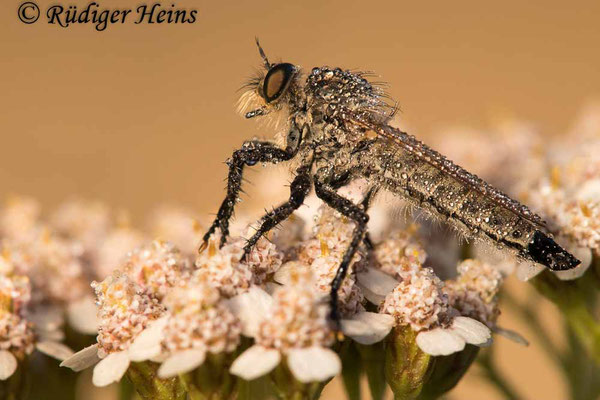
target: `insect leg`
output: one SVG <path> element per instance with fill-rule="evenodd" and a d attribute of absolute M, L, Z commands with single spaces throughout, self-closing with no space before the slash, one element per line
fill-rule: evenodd
<path fill-rule="evenodd" d="M 315 191 L 317 196 L 327 204 L 348 218 L 352 219 L 356 224 L 351 242 L 345 253 L 332 282 L 331 295 L 331 312 L 330 316 L 333 321 L 339 325 L 340 317 L 338 309 L 338 291 L 347 273 L 350 263 L 364 236 L 369 218 L 368 214 L 362 208 L 351 201 L 337 194 L 331 186 L 325 183 L 315 180 Z"/>
<path fill-rule="evenodd" d="M 211 235 L 212 235 L 218 227 L 221 231 L 220 248 L 225 244 L 229 231 L 229 221 L 233 213 L 235 205 L 238 201 L 242 180 L 243 170 L 245 166 L 252 166 L 259 162 L 268 162 L 275 163 L 290 160 L 296 153 L 296 149 L 289 147 L 285 149 L 281 149 L 269 142 L 253 140 L 245 142 L 241 149 L 236 150 L 230 159 L 226 162 L 229 167 L 227 190 L 227 194 L 218 211 L 215 220 L 204 236 L 200 251 L 205 248 Z"/>
<path fill-rule="evenodd" d="M 310 190 L 312 182 L 310 175 L 311 164 L 308 165 L 304 165 L 297 169 L 297 174 L 290 186 L 290 196 L 288 201 L 282 204 L 266 214 L 261 219 L 261 225 L 254 235 L 249 239 L 244 247 L 244 254 L 242 259 L 246 258 L 256 243 L 263 235 L 267 233 L 273 228 L 286 219 L 297 209 L 303 204 L 305 198 L 308 194 Z"/>
<path fill-rule="evenodd" d="M 369 190 L 366 194 L 361 203 L 362 207 L 365 212 L 367 211 L 370 205 L 370 202 L 377 190 L 373 187 L 369 189 Z M 370 236 L 369 231 L 365 232 L 365 233 L 363 241 L 369 250 L 373 250 L 374 249 L 374 245 Z"/>

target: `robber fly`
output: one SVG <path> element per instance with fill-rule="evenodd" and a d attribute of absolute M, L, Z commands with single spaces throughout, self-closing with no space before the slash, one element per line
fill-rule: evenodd
<path fill-rule="evenodd" d="M 218 227 L 221 233 L 220 246 L 225 243 L 229 232 L 229 222 L 239 195 L 244 167 L 259 163 L 276 163 L 294 160 L 295 177 L 291 183 L 289 200 L 264 215 L 256 232 L 247 242 L 243 251 L 246 257 L 261 237 L 287 218 L 302 205 L 313 185 L 318 198 L 355 223 L 353 236 L 332 282 L 331 295 L 331 318 L 336 322 L 340 320 L 337 310 L 338 292 L 355 252 L 363 241 L 367 240 L 368 206 L 377 190 L 386 190 L 407 200 L 413 205 L 425 210 L 463 232 L 467 238 L 482 240 L 514 253 L 521 259 L 538 263 L 556 271 L 574 268 L 580 261 L 554 242 L 540 217 L 526 207 L 460 167 L 413 137 L 389 125 L 395 109 L 388 101 L 381 87 L 368 81 L 363 73 L 327 67 L 315 67 L 304 79 L 298 67 L 290 63 L 270 63 L 257 39 L 257 45 L 264 64 L 264 71 L 247 85 L 246 103 L 257 102 L 257 107 L 245 114 L 246 119 L 277 115 L 283 118 L 285 127 L 282 147 L 271 141 L 249 140 L 226 161 L 229 168 L 227 194 L 212 225 L 204 236 L 203 248 Z M 365 179 L 370 185 L 362 202 L 358 205 L 337 193 L 338 189 L 359 178 Z"/>

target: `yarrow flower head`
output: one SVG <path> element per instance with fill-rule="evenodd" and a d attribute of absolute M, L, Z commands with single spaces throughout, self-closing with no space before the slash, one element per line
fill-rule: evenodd
<path fill-rule="evenodd" d="M 193 279 L 184 281 L 180 286 L 173 289 L 164 299 L 164 303 L 168 311 L 168 317 L 164 325 L 161 336 L 162 352 L 166 357 L 157 374 L 164 378 L 187 372 L 196 368 L 204 362 L 207 353 L 213 354 L 230 353 L 234 351 L 240 343 L 241 323 L 225 305 L 218 290 L 212 287 L 209 282 L 200 275 L 196 275 Z"/>
<path fill-rule="evenodd" d="M 393 316 L 396 320 L 398 325 L 408 325 L 415 331 L 427 330 L 434 327 L 448 325 L 447 316 L 449 307 L 448 300 L 442 289 L 444 284 L 429 268 L 422 268 L 410 275 L 406 275 L 402 281 L 388 294 L 380 308 L 380 311 Z"/>
<path fill-rule="evenodd" d="M 242 319 L 245 334 L 254 337 L 255 344 L 239 356 L 231 367 L 231 373 L 249 380 L 268 373 L 276 367 L 285 355 L 290 372 L 301 382 L 322 381 L 335 375 L 341 370 L 341 363 L 337 354 L 328 348 L 334 343 L 335 337 L 327 319 L 328 307 L 315 292 L 305 276 L 298 276 L 297 285 L 276 289 L 272 297 L 257 287 L 232 301 L 232 309 Z"/>
<path fill-rule="evenodd" d="M 503 280 L 501 273 L 495 268 L 488 264 L 477 260 L 469 259 L 461 262 L 457 267 L 458 275 L 457 279 L 445 281 L 444 292 L 448 297 L 449 302 L 461 315 L 473 318 L 483 323 L 490 328 L 494 328 L 497 319 L 500 312 L 498 306 L 498 299 L 497 295 Z"/>
<path fill-rule="evenodd" d="M 24 276 L 0 273 L 0 380 L 6 380 L 16 371 L 19 361 L 22 361 L 33 352 L 35 348 L 50 356 L 61 360 L 71 355 L 72 351 L 52 338 L 54 330 L 60 326 L 51 327 L 43 326 L 40 321 L 39 327 L 26 317 L 30 316 L 27 310 L 29 304 L 31 289 L 28 278 Z"/>
<path fill-rule="evenodd" d="M 188 279 L 191 275 L 192 269 L 191 263 L 188 258 L 184 257 L 172 243 L 159 240 L 156 240 L 136 248 L 127 254 L 124 262 L 123 271 L 135 282 L 141 287 L 147 290 L 160 300 L 166 295 L 169 289 L 175 285 L 179 281 Z"/>
<path fill-rule="evenodd" d="M 93 383 L 97 386 L 104 386 L 120 380 L 128 369 L 131 359 L 128 351 L 135 338 L 154 321 L 158 320 L 164 313 L 164 308 L 159 302 L 157 298 L 133 281 L 128 275 L 116 270 L 113 274 L 101 282 L 93 282 L 92 286 L 95 291 L 97 300 L 99 321 L 97 343 L 78 352 L 64 361 L 61 365 L 78 371 L 95 365 L 93 373 Z"/>
<path fill-rule="evenodd" d="M 279 284 L 290 285 L 290 280 L 293 274 L 303 270 L 312 270 L 312 283 L 315 289 L 324 297 L 331 292 L 331 283 L 335 277 L 353 230 L 352 223 L 342 218 L 336 218 L 334 211 L 326 206 L 321 206 L 318 211 L 312 235 L 298 246 L 294 252 L 293 259 L 282 266 L 273 277 Z M 342 283 L 338 292 L 340 312 L 343 316 L 351 316 L 364 310 L 362 293 L 356 284 L 356 277 L 355 270 L 361 267 L 361 263 L 366 262 L 366 258 L 361 254 L 357 254 L 354 258 L 347 275 Z"/>
<path fill-rule="evenodd" d="M 295 288 L 281 288 L 276 290 L 273 296 L 273 307 L 268 317 L 262 321 L 255 339 L 257 344 L 269 348 L 276 348 L 286 353 L 295 348 L 304 348 L 314 346 L 327 347 L 334 343 L 334 334 L 328 324 L 327 318 L 328 308 L 315 293 L 309 285 L 300 285 Z"/>
<path fill-rule="evenodd" d="M 99 245 L 105 238 L 112 227 L 113 222 L 110 210 L 105 204 L 97 201 L 89 201 L 81 199 L 74 199 L 64 202 L 50 217 L 50 225 L 57 233 L 65 237 L 79 241 L 85 249 L 87 257 L 92 258 L 97 257 L 97 250 Z"/>
<path fill-rule="evenodd" d="M 92 286 L 96 293 L 99 309 L 100 325 L 98 329 L 98 354 L 101 359 L 111 353 L 126 350 L 134 338 L 152 321 L 160 317 L 164 311 L 157 298 L 151 295 L 148 290 L 144 290 L 141 286 L 135 283 L 128 275 L 116 271 L 102 282 L 93 282 Z"/>
<path fill-rule="evenodd" d="M 253 285 L 262 285 L 278 270 L 282 263 L 283 255 L 274 244 L 263 238 L 259 239 L 255 247 L 243 261 L 245 240 L 241 238 L 235 238 L 226 243 L 222 248 L 218 248 L 218 237 L 214 237 L 209 240 L 207 248 L 202 251 L 196 260 L 195 265 L 199 273 L 203 275 L 214 287 L 218 288 L 222 295 L 226 297 L 231 297 L 246 291 Z"/>
<path fill-rule="evenodd" d="M 4 241 L 3 259 L 11 261 L 17 273 L 29 275 L 33 289 L 32 296 L 32 302 L 36 304 L 54 304 L 63 305 L 80 298 L 86 291 L 86 279 L 81 258 L 82 248 L 78 243 L 60 237 L 45 228 L 36 231 L 27 242 Z"/>
<path fill-rule="evenodd" d="M 384 240 L 376 246 L 374 253 L 379 268 L 387 274 L 400 279 L 410 276 L 418 271 L 426 260 L 427 254 L 417 238 L 414 226 L 407 230 L 395 230 Z"/>
<path fill-rule="evenodd" d="M 423 352 L 432 355 L 446 355 L 463 350 L 466 343 L 482 346 L 487 344 L 491 340 L 490 331 L 484 324 L 471 318 L 461 315 L 454 309 L 450 305 L 448 297 L 444 292 L 444 284 L 430 268 L 421 268 L 405 275 L 400 282 L 379 270 L 372 267 L 357 275 L 361 286 L 369 293 L 368 298 L 380 307 L 380 312 L 392 316 L 396 328 L 409 327 L 416 334 L 416 342 Z"/>
<path fill-rule="evenodd" d="M 241 263 L 241 258 L 243 254 L 243 239 L 234 240 L 219 249 L 217 244 L 219 240 L 214 238 L 209 241 L 208 246 L 196 259 L 195 265 L 199 272 L 203 274 L 210 283 L 221 292 L 224 297 L 232 297 L 247 290 L 253 282 L 253 275 L 251 270 Z"/>

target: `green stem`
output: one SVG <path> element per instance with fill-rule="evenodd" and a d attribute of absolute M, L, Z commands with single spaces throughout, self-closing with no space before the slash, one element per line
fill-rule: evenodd
<path fill-rule="evenodd" d="M 555 303 L 564 315 L 567 322 L 595 362 L 600 365 L 600 327 L 588 308 L 585 289 L 583 286 L 588 282 L 582 282 L 588 277 L 588 273 L 581 278 L 575 281 L 562 281 L 548 271 L 546 271 L 532 280 L 533 284 L 540 293 Z"/>
<path fill-rule="evenodd" d="M 305 400 L 318 399 L 323 389 L 329 380 L 322 382 L 301 383 L 293 376 L 286 363 L 280 363 L 280 365 L 269 375 L 273 383 L 277 397 L 282 400 Z"/>
<path fill-rule="evenodd" d="M 342 361 L 342 377 L 346 394 L 349 400 L 361 400 L 360 384 L 360 380 L 362 373 L 362 365 L 361 358 L 355 343 L 349 340 L 346 340 L 343 345 L 340 354 Z"/>
<path fill-rule="evenodd" d="M 161 379 L 157 377 L 158 364 L 148 361 L 139 363 L 132 363 L 127 371 L 127 376 L 142 399 L 153 400 L 186 400 L 186 395 L 184 387 L 178 378 Z"/>

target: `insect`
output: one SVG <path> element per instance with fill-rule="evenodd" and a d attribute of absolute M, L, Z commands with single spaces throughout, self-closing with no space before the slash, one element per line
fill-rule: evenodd
<path fill-rule="evenodd" d="M 538 263 L 556 271 L 571 269 L 580 264 L 578 260 L 554 241 L 540 218 L 526 207 L 460 167 L 413 137 L 388 124 L 395 111 L 380 87 L 367 81 L 365 74 L 325 66 L 314 68 L 304 79 L 299 67 L 289 63 L 270 63 L 257 39 L 258 49 L 264 64 L 264 72 L 247 85 L 246 103 L 256 102 L 257 106 L 245 114 L 246 118 L 281 116 L 285 127 L 282 147 L 271 141 L 249 140 L 226 161 L 229 168 L 227 193 L 214 222 L 204 236 L 203 249 L 217 228 L 221 231 L 220 246 L 225 244 L 229 231 L 229 222 L 239 195 L 244 167 L 260 163 L 274 163 L 294 161 L 295 174 L 290 186 L 289 200 L 264 215 L 256 232 L 246 243 L 244 250 L 245 257 L 261 237 L 287 218 L 300 207 L 313 186 L 317 197 L 355 223 L 352 239 L 343 257 L 331 286 L 331 319 L 338 323 L 338 291 L 355 253 L 362 242 L 368 243 L 367 228 L 369 203 L 378 190 L 385 190 L 402 197 L 418 208 L 424 209 L 462 231 L 469 238 L 485 241 L 512 252 L 521 259 Z M 358 178 L 364 179 L 370 184 L 362 202 L 358 205 L 338 194 L 337 190 Z"/>

